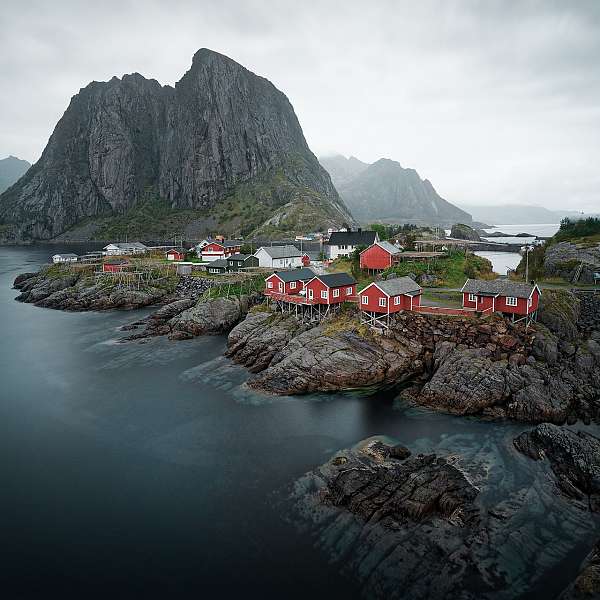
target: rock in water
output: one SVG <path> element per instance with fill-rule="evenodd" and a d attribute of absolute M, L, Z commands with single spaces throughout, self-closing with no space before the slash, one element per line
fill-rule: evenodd
<path fill-rule="evenodd" d="M 238 211 L 250 228 L 269 222 L 270 230 L 310 230 L 315 226 L 341 225 L 352 220 L 328 176 L 308 147 L 298 120 L 288 99 L 267 80 L 252 73 L 231 59 L 203 48 L 195 54 L 191 68 L 175 86 L 163 86 L 136 73 L 104 82 L 92 82 L 73 97 L 65 113 L 58 123 L 40 159 L 15 185 L 0 196 L 0 222 L 10 225 L 14 240 L 43 239 L 52 238 L 87 217 L 123 213 L 142 202 L 150 190 L 154 197 L 162 199 L 167 209 L 203 209 L 205 216 L 214 214 L 227 196 L 232 203 L 226 222 Z"/>
<path fill-rule="evenodd" d="M 465 224 L 460 223 L 452 226 L 451 230 L 450 237 L 460 239 L 472 241 L 481 241 L 479 234 L 471 227 Z"/>
<path fill-rule="evenodd" d="M 307 475 L 296 486 L 295 495 L 300 512 L 319 526 L 326 526 L 329 536 L 336 538 L 335 547 L 349 571 L 363 583 L 363 595 L 370 598 L 417 599 L 475 598 L 474 590 L 484 591 L 489 587 L 474 567 L 470 551 L 480 526 L 480 514 L 476 502 L 478 491 L 469 481 L 463 472 L 444 457 L 433 454 L 414 456 L 401 461 L 388 456 L 392 448 L 372 437 L 351 449 L 339 452 L 328 462 Z"/>
<path fill-rule="evenodd" d="M 556 477 L 559 489 L 567 496 L 586 504 L 592 512 L 600 512 L 600 439 L 589 433 L 581 431 L 577 432 L 544 422 L 531 431 L 522 433 L 514 441 L 515 447 L 524 454 L 535 460 L 548 460 L 553 472 Z"/>

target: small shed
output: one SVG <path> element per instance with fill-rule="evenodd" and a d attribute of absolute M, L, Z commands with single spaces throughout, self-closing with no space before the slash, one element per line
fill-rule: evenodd
<path fill-rule="evenodd" d="M 102 269 L 103 272 L 110 272 L 112 273 L 125 271 L 124 270 L 129 267 L 129 261 L 125 259 L 113 259 L 103 262 Z"/>

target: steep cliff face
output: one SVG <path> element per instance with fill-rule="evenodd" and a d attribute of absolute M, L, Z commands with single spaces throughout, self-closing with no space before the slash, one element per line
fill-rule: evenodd
<path fill-rule="evenodd" d="M 87 217 L 125 213 L 149 195 L 163 199 L 174 209 L 194 209 L 210 213 L 226 196 L 235 194 L 240 186 L 251 186 L 245 194 L 259 204 L 256 215 L 272 217 L 287 204 L 287 218 L 281 225 L 292 230 L 295 223 L 289 205 L 301 206 L 306 195 L 317 201 L 313 216 L 314 225 L 343 222 L 351 219 L 328 176 L 308 147 L 293 108 L 286 97 L 267 80 L 252 73 L 231 59 L 203 48 L 195 54 L 191 68 L 173 88 L 136 74 L 90 84 L 74 96 L 66 112 L 57 125 L 38 163 L 8 191 L 0 197 L 0 220 L 13 226 L 15 236 L 24 239 L 45 239 L 53 237 Z"/>
<path fill-rule="evenodd" d="M 439 225 L 451 225 L 458 222 L 469 224 L 472 220 L 470 215 L 439 196 L 430 181 L 421 179 L 415 169 L 405 169 L 398 162 L 387 159 L 380 159 L 366 168 L 357 170 L 354 165 L 347 164 L 348 169 L 344 173 L 355 172 L 354 176 L 348 177 L 343 176 L 336 185 L 341 197 L 357 219 L 367 222 L 378 220 L 390 222 L 410 222 Z M 337 178 L 341 170 L 337 161 L 332 165 Z M 329 163 L 325 160 L 326 169 Z"/>

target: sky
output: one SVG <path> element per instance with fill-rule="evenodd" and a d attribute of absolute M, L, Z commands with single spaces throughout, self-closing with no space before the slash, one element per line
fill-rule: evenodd
<path fill-rule="evenodd" d="M 72 96 L 92 80 L 102 81 L 134 71 L 172 86 L 190 66 L 193 53 L 203 46 L 223 53 L 273 82 L 292 102 L 311 148 L 317 156 L 339 153 L 372 162 L 382 157 L 394 159 L 430 180 L 443 198 L 462 205 L 530 204 L 552 208 L 600 212 L 600 1 L 451 1 L 303 1 L 172 1 L 140 0 L 69 1 L 3 0 L 0 12 L 0 158 L 10 154 L 35 162 Z"/>

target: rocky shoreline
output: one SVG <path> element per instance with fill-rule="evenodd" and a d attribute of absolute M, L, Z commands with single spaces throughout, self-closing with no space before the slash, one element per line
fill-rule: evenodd
<path fill-rule="evenodd" d="M 303 476 L 294 484 L 291 496 L 295 512 L 305 526 L 309 526 L 335 561 L 343 563 L 345 571 L 360 583 L 364 597 L 431 599 L 515 597 L 529 589 L 531 580 L 517 576 L 509 567 L 523 560 L 522 570 L 528 561 L 547 560 L 534 554 L 526 558 L 507 555 L 504 548 L 523 527 L 520 515 L 526 508 L 526 495 L 517 494 L 510 503 L 482 497 L 487 484 L 486 466 L 466 462 L 456 455 L 445 455 L 433 452 L 414 455 L 408 448 L 374 437 L 336 453 L 329 461 Z M 574 465 L 582 466 L 597 479 L 600 466 L 600 440 L 592 435 L 548 425 L 541 425 L 531 431 L 522 433 L 514 441 L 515 449 L 537 460 L 540 442 L 548 453 L 560 492 L 571 502 L 580 524 L 589 519 L 590 531 L 594 528 L 592 512 L 598 509 L 580 502 L 574 493 L 585 494 L 587 482 L 568 475 Z M 580 573 L 560 598 L 596 598 L 600 591 L 599 565 L 597 545 L 584 563 Z M 539 479 L 547 498 L 554 496 L 541 471 Z M 580 441 L 571 445 L 564 440 Z"/>
<path fill-rule="evenodd" d="M 348 313 L 315 327 L 299 323 L 294 317 L 264 311 L 251 313 L 229 333 L 227 355 L 256 374 L 247 382 L 251 388 L 263 392 L 282 395 L 367 388 L 402 387 L 401 396 L 412 403 L 455 414 L 515 419 L 519 421 L 565 423 L 581 419 L 588 423 L 600 415 L 600 296 L 586 295 L 584 305 L 571 292 L 547 291 L 540 313 L 540 323 L 529 329 L 498 317 L 480 319 L 398 313 L 386 335 L 374 334 L 360 324 L 356 316 Z"/>

